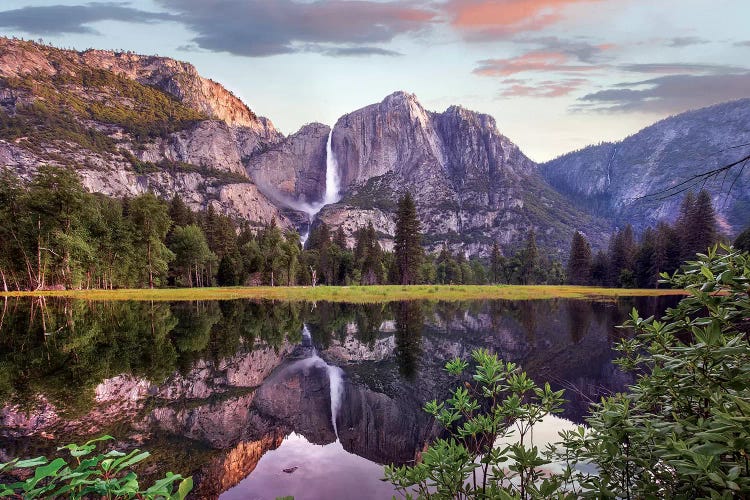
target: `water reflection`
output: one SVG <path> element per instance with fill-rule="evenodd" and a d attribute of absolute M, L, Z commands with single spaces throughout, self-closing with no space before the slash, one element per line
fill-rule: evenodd
<path fill-rule="evenodd" d="M 409 302 L 365 305 L 284 303 L 236 301 L 162 303 L 128 302 L 111 303 L 56 300 L 7 300 L 0 330 L 0 459 L 52 453 L 58 445 L 109 432 L 119 438 L 121 447 L 142 447 L 154 451 L 156 465 L 144 472 L 151 475 L 173 470 L 196 476 L 198 496 L 211 498 L 234 487 L 231 493 L 260 498 L 300 491 L 296 498 L 334 496 L 359 476 L 378 481 L 382 464 L 412 462 L 439 430 L 421 409 L 425 401 L 444 397 L 454 382 L 442 368 L 446 360 L 456 356 L 468 357 L 471 350 L 483 346 L 524 367 L 534 379 L 567 389 L 564 417 L 580 423 L 590 402 L 609 392 L 623 390 L 630 380 L 612 365 L 612 345 L 622 331 L 615 329 L 634 305 L 648 315 L 661 313 L 674 298 L 633 298 L 612 303 L 568 300 L 437 303 Z M 325 477 L 312 478 L 309 460 L 332 460 Z M 383 489 L 375 489 L 372 497 L 382 497 Z M 281 489 L 269 489 L 267 482 L 273 482 Z"/>

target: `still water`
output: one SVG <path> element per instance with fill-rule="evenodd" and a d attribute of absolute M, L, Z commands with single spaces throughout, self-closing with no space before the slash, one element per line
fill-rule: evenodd
<path fill-rule="evenodd" d="M 538 382 L 549 381 L 554 389 L 566 388 L 566 409 L 547 431 L 583 422 L 589 403 L 608 393 L 623 390 L 632 381 L 612 364 L 614 343 L 628 332 L 615 328 L 635 305 L 644 316 L 659 315 L 677 300 L 666 296 L 601 302 L 563 299 L 525 301 L 401 302 L 368 305 L 234 301 L 161 303 L 141 302 L 93 302 L 41 299 L 9 299 L 0 306 L 0 463 L 12 457 L 52 456 L 57 446 L 106 434 L 116 436 L 119 449 L 140 448 L 152 451 L 152 460 L 139 472 L 149 478 L 171 470 L 196 478 L 195 498 L 264 499 L 292 495 L 297 499 L 338 498 L 390 498 L 393 489 L 381 480 L 383 465 L 411 463 L 440 430 L 422 409 L 426 401 L 444 397 L 456 382 L 442 369 L 446 361 L 456 356 L 468 359 L 473 348 L 488 348 L 507 360 L 518 363 Z"/>

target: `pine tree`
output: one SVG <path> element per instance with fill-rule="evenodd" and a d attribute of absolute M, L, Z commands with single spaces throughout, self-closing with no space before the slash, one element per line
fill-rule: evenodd
<path fill-rule="evenodd" d="M 590 245 L 586 239 L 580 232 L 576 231 L 572 239 L 567 271 L 568 277 L 568 283 L 576 285 L 591 285 L 592 263 L 592 253 Z"/>
<path fill-rule="evenodd" d="M 718 238 L 716 217 L 710 194 L 702 189 L 696 197 L 691 191 L 685 197 L 682 202 L 678 219 L 676 224 L 681 244 L 681 260 L 694 259 L 696 253 L 705 253 L 708 248 L 716 242 Z"/>
<path fill-rule="evenodd" d="M 658 275 L 665 272 L 671 275 L 680 267 L 682 260 L 681 256 L 682 252 L 681 240 L 677 229 L 666 222 L 661 221 L 657 224 L 656 233 L 656 274 Z M 659 285 L 657 280 L 656 287 Z"/>
<path fill-rule="evenodd" d="M 741 251 L 750 252 L 750 226 L 738 235 L 734 242 L 734 247 Z"/>
<path fill-rule="evenodd" d="M 333 243 L 337 245 L 340 249 L 345 250 L 348 248 L 346 237 L 342 227 L 339 227 L 335 233 L 334 232 Z"/>
<path fill-rule="evenodd" d="M 609 284 L 613 286 L 627 287 L 633 285 L 633 272 L 635 261 L 635 254 L 637 247 L 632 226 L 628 223 L 623 230 L 618 230 L 610 241 L 609 254 Z"/>
<path fill-rule="evenodd" d="M 659 255 L 657 243 L 657 235 L 656 231 L 649 227 L 644 232 L 641 238 L 641 243 L 635 255 L 634 266 L 634 278 L 636 286 L 640 288 L 654 288 L 657 286 L 659 271 Z"/>
<path fill-rule="evenodd" d="M 184 227 L 195 223 L 193 212 L 189 208 L 178 194 L 175 194 L 170 202 L 169 209 L 169 215 L 173 223 L 173 227 Z"/>
<path fill-rule="evenodd" d="M 399 284 L 405 285 L 417 283 L 423 252 L 421 245 L 421 227 L 412 195 L 408 192 L 399 199 L 396 217 L 394 247 Z"/>
<path fill-rule="evenodd" d="M 141 258 L 145 258 L 145 267 L 148 274 L 148 282 L 149 288 L 154 288 L 158 278 L 166 274 L 169 262 L 174 259 L 174 254 L 165 246 L 164 242 L 171 225 L 171 221 L 166 204 L 151 193 L 147 193 L 129 201 L 129 218 L 135 230 L 134 242 Z"/>
<path fill-rule="evenodd" d="M 500 251 L 499 247 L 497 242 L 495 241 L 492 248 L 490 259 L 490 276 L 492 284 L 496 284 L 501 281 L 503 272 L 503 268 L 505 264 L 505 258 Z"/>
<path fill-rule="evenodd" d="M 539 254 L 534 230 L 530 229 L 527 233 L 525 246 L 520 253 L 520 267 L 519 271 L 520 275 L 520 280 L 522 284 L 535 284 L 538 282 L 539 268 Z"/>
<path fill-rule="evenodd" d="M 599 250 L 594 257 L 592 264 L 592 284 L 596 286 L 607 286 L 609 283 L 609 260 L 607 255 L 603 250 Z"/>

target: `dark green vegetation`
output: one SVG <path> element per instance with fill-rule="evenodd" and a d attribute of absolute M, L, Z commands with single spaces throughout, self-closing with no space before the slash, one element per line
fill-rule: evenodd
<path fill-rule="evenodd" d="M 207 117 L 181 103 L 161 90 L 148 86 L 106 70 L 86 68 L 73 73 L 61 73 L 51 77 L 39 74 L 1 80 L 0 86 L 12 89 L 22 96 L 27 103 L 16 107 L 12 115 L 0 109 L 0 137 L 10 141 L 20 140 L 33 149 L 42 151 L 44 143 L 54 143 L 59 146 L 67 141 L 97 153 L 119 153 L 117 142 L 105 134 L 83 124 L 88 120 L 120 126 L 138 142 L 148 141 L 185 128 Z M 126 155 L 134 166 L 132 155 Z"/>
<path fill-rule="evenodd" d="M 25 460 L 15 459 L 7 463 L 0 463 L 0 475 L 12 471 L 27 471 L 34 474 L 24 481 L 6 484 L 0 483 L 0 496 L 11 496 L 26 499 L 66 497 L 76 500 L 97 496 L 113 500 L 133 498 L 183 500 L 193 488 L 192 479 L 169 473 L 164 477 L 145 489 L 139 484 L 137 474 L 130 469 L 147 459 L 150 454 L 136 449 L 127 454 L 113 449 L 103 454 L 92 455 L 98 442 L 114 439 L 110 436 L 104 436 L 80 445 L 70 444 L 58 449 L 58 451 L 67 450 L 73 460 L 69 461 L 59 457 L 51 461 L 44 457 Z"/>
<path fill-rule="evenodd" d="M 396 263 L 397 279 L 402 285 L 417 284 L 423 255 L 421 227 L 412 195 L 407 192 L 399 201 L 396 216 L 396 223 L 394 239 L 394 250 Z"/>
<path fill-rule="evenodd" d="M 53 404 L 69 414 L 76 415 L 87 412 L 94 403 L 94 388 L 103 380 L 121 374 L 128 374 L 159 383 L 176 371 L 187 370 L 197 359 L 220 360 L 234 354 L 242 344 L 252 345 L 257 342 L 278 348 L 285 341 L 300 342 L 303 303 L 260 303 L 243 301 L 158 303 L 142 302 L 91 302 L 38 298 L 29 303 L 9 299 L 2 308 L 3 329 L 15 333 L 0 337 L 0 401 L 11 402 L 26 408 L 34 404 L 36 395 L 42 394 Z M 335 311 L 323 306 L 316 312 L 334 321 L 337 315 Z M 351 315 L 340 315 L 341 326 L 351 319 Z M 305 318 L 313 322 L 317 315 Z"/>
<path fill-rule="evenodd" d="M 697 195 L 690 191 L 682 201 L 678 218 L 673 225 L 662 220 L 655 228 L 647 227 L 637 242 L 632 225 L 627 225 L 612 236 L 607 252 L 601 251 L 592 256 L 591 247 L 582 234 L 575 233 L 572 241 L 568 265 L 568 283 L 578 285 L 589 285 L 632 288 L 654 288 L 659 286 L 660 273 L 672 274 L 680 267 L 681 263 L 722 240 L 710 196 L 707 191 L 701 191 Z M 738 248 L 742 250 L 743 238 L 740 234 Z"/>
<path fill-rule="evenodd" d="M 750 255 L 725 247 L 718 253 L 715 247 L 671 277 L 663 275 L 672 286 L 686 289 L 691 293 L 661 319 L 642 318 L 635 309 L 624 326 L 636 335 L 621 342 L 618 349 L 624 356 L 616 363 L 639 376 L 628 394 L 613 395 L 592 406 L 587 428 L 563 432 L 561 442 L 543 452 L 526 441 L 532 426 L 549 413 L 559 412 L 563 394 L 537 385 L 514 364 L 501 362 L 495 355 L 481 349 L 473 353 L 473 374 L 444 402 L 429 402 L 424 409 L 446 428 L 451 437 L 433 442 L 417 466 L 386 467 L 386 477 L 408 497 L 415 491 L 418 498 L 729 498 L 746 498 L 750 487 L 749 451 L 750 377 L 750 329 L 746 323 L 750 306 Z M 460 377 L 470 364 L 457 358 L 446 365 L 448 372 Z M 552 463 L 562 465 L 561 473 L 550 473 Z M 502 444 L 497 438 L 511 438 L 510 444 Z"/>
<path fill-rule="evenodd" d="M 211 206 L 203 212 L 192 212 L 178 196 L 167 203 L 150 194 L 124 200 L 87 193 L 73 170 L 57 167 L 42 167 L 31 181 L 25 184 L 8 170 L 0 171 L 0 276 L 4 291 L 59 289 L 104 289 L 150 287 L 198 287 L 250 285 L 284 285 L 481 284 L 558 285 L 567 281 L 564 266 L 540 252 L 533 230 L 528 232 L 524 246 L 507 258 L 495 244 L 489 259 L 468 258 L 445 247 L 435 254 L 424 253 L 420 244 L 419 220 L 405 197 L 397 219 L 397 243 L 395 253 L 382 250 L 372 224 L 357 231 L 352 248 L 339 228 L 333 235 L 323 222 L 314 227 L 304 249 L 295 231 L 284 231 L 273 223 L 257 230 L 215 212 Z M 600 252 L 592 258 L 584 237 L 578 233 L 567 269 L 572 284 L 650 288 L 655 287 L 657 272 L 673 272 L 684 258 L 717 239 L 713 212 L 706 195 L 685 197 L 684 213 L 674 226 L 662 222 L 655 230 L 645 230 L 639 246 L 629 226 L 614 235 L 607 254 Z"/>
<path fill-rule="evenodd" d="M 178 196 L 168 203 L 149 194 L 123 200 L 87 193 L 73 169 L 57 167 L 40 167 L 35 177 L 26 183 L 7 170 L 0 171 L 0 278 L 4 291 L 59 289 L 102 289 L 175 286 L 298 285 L 322 284 L 334 285 L 403 283 L 405 274 L 394 253 L 383 251 L 372 226 L 364 227 L 357 232 L 354 248 L 349 247 L 341 229 L 332 235 L 324 223 L 313 228 L 305 249 L 300 244 L 298 232 L 281 230 L 274 222 L 257 230 L 216 213 L 211 206 L 203 212 L 192 212 Z M 403 233 L 404 247 L 410 256 L 406 270 L 408 284 L 486 284 L 491 282 L 523 284 L 559 284 L 563 282 L 563 267 L 540 256 L 533 233 L 529 233 L 525 247 L 507 261 L 494 261 L 494 274 L 490 275 L 484 262 L 478 258 L 468 259 L 461 253 L 454 255 L 446 248 L 436 255 L 424 255 L 419 242 L 418 220 L 413 210 Z"/>

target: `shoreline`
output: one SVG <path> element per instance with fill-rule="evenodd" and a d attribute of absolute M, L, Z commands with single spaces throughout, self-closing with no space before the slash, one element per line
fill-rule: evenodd
<path fill-rule="evenodd" d="M 420 300 L 441 301 L 484 300 L 535 300 L 561 298 L 572 299 L 605 300 L 624 297 L 659 296 L 679 296 L 688 294 L 686 290 L 664 289 L 627 289 L 566 285 L 371 285 L 367 286 L 329 286 L 229 287 L 87 290 L 67 290 L 0 292 L 1 298 L 21 298 L 25 297 L 64 298 L 92 301 L 178 301 L 251 299 L 258 300 L 274 300 L 294 302 L 305 302 L 324 301 L 350 303 L 369 303 Z"/>

